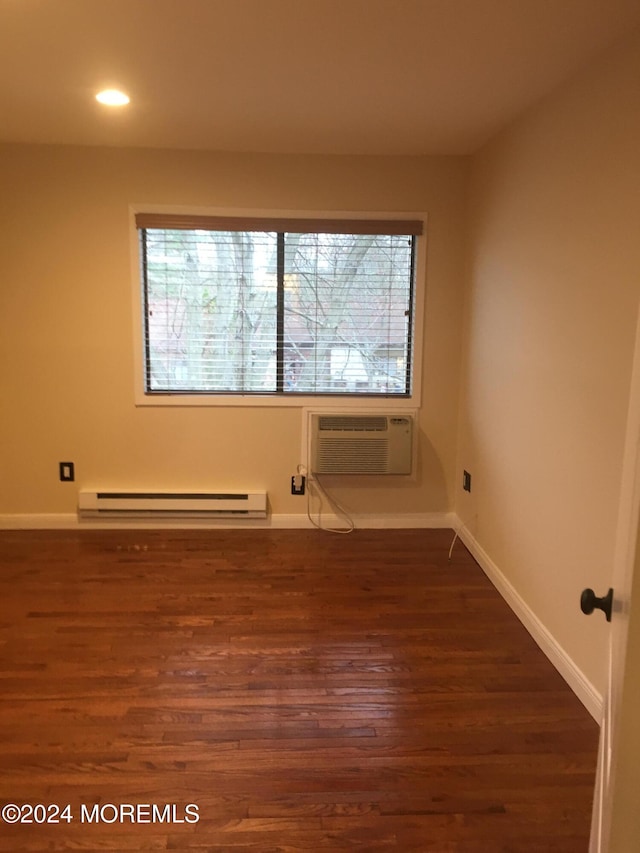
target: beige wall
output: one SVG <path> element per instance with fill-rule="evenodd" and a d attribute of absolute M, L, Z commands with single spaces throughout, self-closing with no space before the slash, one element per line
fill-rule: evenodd
<path fill-rule="evenodd" d="M 420 418 L 420 469 L 417 479 L 371 489 L 368 480 L 340 493 L 354 513 L 439 512 L 453 508 L 461 310 L 465 162 L 455 158 L 371 158 L 231 155 L 188 152 L 19 146 L 0 146 L 0 234 L 0 387 L 3 395 L 0 423 L 0 515 L 75 513 L 77 487 L 267 488 L 274 513 L 305 513 L 305 501 L 290 496 L 290 479 L 299 461 L 301 417 L 298 409 L 138 408 L 134 406 L 132 295 L 128 206 L 132 203 L 247 208 L 384 211 L 424 211 L 429 215 L 426 342 L 424 357 L 423 407 Z M 58 483 L 58 461 L 76 462 L 77 485 Z"/>
<path fill-rule="evenodd" d="M 599 692 L 605 688 L 606 621 L 597 614 L 587 620 L 578 609 L 579 592 L 587 585 L 604 594 L 610 583 L 628 393 L 640 279 L 640 40 L 636 35 L 528 113 L 474 157 L 470 195 L 469 283 L 462 381 L 459 465 L 472 472 L 472 493 L 457 492 L 457 509 L 476 539 Z"/>

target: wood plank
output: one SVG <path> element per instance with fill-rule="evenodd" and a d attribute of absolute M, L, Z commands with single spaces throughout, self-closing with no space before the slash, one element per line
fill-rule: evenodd
<path fill-rule="evenodd" d="M 0 852 L 73 850 L 327 851 L 346 850 L 455 853 L 582 853 L 587 848 L 598 733 L 596 725 L 460 543 L 447 560 L 452 533 L 445 530 L 358 531 L 347 538 L 311 531 L 93 531 L 0 531 L 0 746 L 3 755 L 0 803 L 69 803 L 75 818 L 69 825 L 1 825 Z M 81 822 L 81 806 L 148 804 L 199 805 L 199 823 Z"/>

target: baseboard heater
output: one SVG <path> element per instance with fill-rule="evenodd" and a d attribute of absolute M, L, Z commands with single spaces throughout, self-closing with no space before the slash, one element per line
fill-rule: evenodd
<path fill-rule="evenodd" d="M 140 491 L 81 491 L 79 495 L 78 510 L 80 517 L 89 518 L 141 518 L 156 519 L 223 518 L 265 518 L 267 514 L 267 492 L 174 492 Z"/>

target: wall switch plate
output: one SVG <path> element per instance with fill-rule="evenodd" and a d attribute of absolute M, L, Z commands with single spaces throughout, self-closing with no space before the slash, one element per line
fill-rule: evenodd
<path fill-rule="evenodd" d="M 59 478 L 61 482 L 73 482 L 75 479 L 74 462 L 59 462 Z"/>

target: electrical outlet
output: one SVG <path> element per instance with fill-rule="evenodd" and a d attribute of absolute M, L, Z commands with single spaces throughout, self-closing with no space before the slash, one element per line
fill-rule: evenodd
<path fill-rule="evenodd" d="M 304 495 L 305 493 L 306 480 L 305 476 L 301 474 L 298 474 L 291 477 L 291 495 Z"/>
<path fill-rule="evenodd" d="M 73 482 L 75 479 L 74 462 L 59 462 L 59 478 L 61 482 Z"/>
<path fill-rule="evenodd" d="M 468 471 L 464 470 L 463 473 L 463 490 L 468 491 L 466 492 L 471 492 L 471 475 Z"/>

